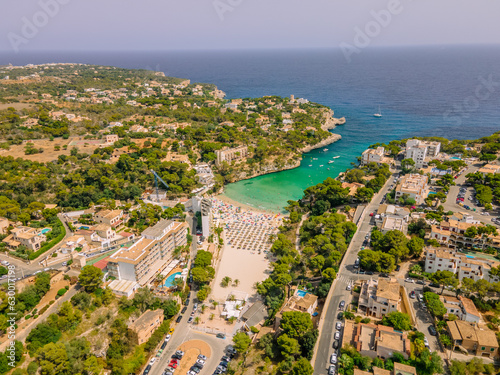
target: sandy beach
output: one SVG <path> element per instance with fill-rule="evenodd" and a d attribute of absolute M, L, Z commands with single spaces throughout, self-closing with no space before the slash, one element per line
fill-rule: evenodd
<path fill-rule="evenodd" d="M 224 243 L 220 262 L 217 267 L 217 272 L 212 289 L 211 297 L 223 303 L 229 293 L 244 294 L 251 298 L 256 292 L 253 287 L 256 282 L 260 282 L 267 278 L 269 272 L 270 256 L 269 251 L 272 245 L 271 236 L 276 236 L 283 218 L 282 214 L 261 210 L 256 210 L 249 206 L 242 205 L 229 199 L 212 198 L 214 219 L 224 229 L 222 234 Z M 239 285 L 231 285 L 225 288 L 220 285 L 222 280 L 226 276 L 239 281 Z"/>

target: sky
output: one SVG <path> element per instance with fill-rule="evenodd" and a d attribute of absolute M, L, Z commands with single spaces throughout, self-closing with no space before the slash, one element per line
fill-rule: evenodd
<path fill-rule="evenodd" d="M 0 14 L 0 51 L 61 50 L 162 50 L 316 48 L 363 48 L 370 46 L 473 44 L 500 44 L 500 2 L 492 0 L 274 0 L 38 0 L 3 1 Z"/>

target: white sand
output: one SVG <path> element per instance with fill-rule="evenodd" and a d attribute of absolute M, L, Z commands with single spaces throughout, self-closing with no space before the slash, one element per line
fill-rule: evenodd
<path fill-rule="evenodd" d="M 256 291 L 253 287 L 256 282 L 261 282 L 267 278 L 269 273 L 269 260 L 265 258 L 266 254 L 263 252 L 259 255 L 257 251 L 244 250 L 240 250 L 228 245 L 224 245 L 222 257 L 213 287 L 212 293 L 212 298 L 220 302 L 225 301 L 227 297 L 232 291 L 239 295 L 243 293 L 247 294 L 249 298 L 255 295 Z M 223 288 L 220 284 L 222 279 L 228 275 L 233 281 L 237 278 L 240 282 L 238 286 L 230 286 Z"/>

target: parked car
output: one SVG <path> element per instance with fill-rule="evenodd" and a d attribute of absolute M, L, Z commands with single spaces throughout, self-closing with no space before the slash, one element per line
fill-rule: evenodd
<path fill-rule="evenodd" d="M 339 308 L 342 309 L 345 307 L 345 302 L 346 301 L 342 300 L 339 305 Z"/>
<path fill-rule="evenodd" d="M 150 361 L 149 364 L 152 365 L 155 363 L 156 359 L 154 356 Z"/>
<path fill-rule="evenodd" d="M 337 316 L 337 320 L 338 318 L 339 320 L 343 319 L 343 312 L 339 312 Z"/>
<path fill-rule="evenodd" d="M 221 361 L 230 362 L 231 360 L 231 358 L 227 356 L 223 356 L 221 359 Z"/>
<path fill-rule="evenodd" d="M 181 314 L 183 314 L 187 311 L 187 307 L 185 306 L 184 306 L 181 311 Z"/>
<path fill-rule="evenodd" d="M 183 316 L 181 315 L 179 315 L 176 320 L 176 323 L 180 323 L 182 319 Z"/>
<path fill-rule="evenodd" d="M 379 276 L 382 277 L 388 278 L 390 276 L 386 273 L 380 273 Z"/>
<path fill-rule="evenodd" d="M 332 347 L 335 349 L 338 349 L 339 345 L 339 341 L 337 340 L 336 339 L 333 343 Z"/>
<path fill-rule="evenodd" d="M 330 363 L 332 364 L 336 364 L 337 360 L 337 355 L 334 353 L 333 353 L 330 358 Z"/>
<path fill-rule="evenodd" d="M 167 334 L 164 341 L 167 342 L 171 339 L 171 334 Z"/>
<path fill-rule="evenodd" d="M 425 285 L 425 281 L 423 280 L 418 280 L 417 279 L 416 284 L 422 285 Z"/>
<path fill-rule="evenodd" d="M 187 323 L 189 324 L 193 322 L 194 319 L 193 316 L 190 316 L 188 319 Z"/>
<path fill-rule="evenodd" d="M 221 333 L 217 333 L 216 336 L 217 338 L 224 339 L 226 338 L 225 334 Z"/>
<path fill-rule="evenodd" d="M 167 345 L 167 343 L 168 342 L 164 341 L 161 346 L 160 350 L 166 349 L 165 348 Z"/>
<path fill-rule="evenodd" d="M 424 336 L 424 343 L 427 348 L 429 348 L 429 342 L 427 338 L 427 337 Z"/>
<path fill-rule="evenodd" d="M 347 291 L 351 291 L 352 287 L 351 288 L 351 284 L 348 284 L 346 288 Z"/>
<path fill-rule="evenodd" d="M 144 375 L 148 374 L 151 369 L 151 365 L 148 365 L 145 369 L 143 373 Z"/>
<path fill-rule="evenodd" d="M 339 330 L 342 328 L 342 323 L 340 322 L 336 322 L 336 329 Z"/>
<path fill-rule="evenodd" d="M 334 335 L 334 339 L 337 340 L 341 339 L 340 338 L 340 332 L 338 331 L 336 331 Z"/>
<path fill-rule="evenodd" d="M 430 325 L 428 329 L 430 334 L 433 336 L 436 336 L 437 334 L 437 332 L 434 326 L 432 325 Z"/>
<path fill-rule="evenodd" d="M 417 297 L 416 296 L 415 291 L 411 291 L 409 295 L 409 297 L 413 299 Z"/>
<path fill-rule="evenodd" d="M 196 365 L 201 366 L 202 369 L 205 363 L 205 360 L 201 359 L 197 359 L 196 364 Z"/>
<path fill-rule="evenodd" d="M 406 278 L 405 281 L 406 282 L 410 283 L 414 283 L 414 280 L 410 278 Z"/>
<path fill-rule="evenodd" d="M 197 358 L 205 361 L 207 360 L 207 357 L 205 355 L 199 354 Z"/>
<path fill-rule="evenodd" d="M 328 375 L 335 375 L 336 371 L 336 369 L 335 365 L 331 365 L 329 366 Z"/>

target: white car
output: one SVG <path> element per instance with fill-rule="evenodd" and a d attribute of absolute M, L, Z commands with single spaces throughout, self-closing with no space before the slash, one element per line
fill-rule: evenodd
<path fill-rule="evenodd" d="M 164 341 L 167 342 L 170 340 L 171 336 L 170 334 L 167 334 Z"/>
<path fill-rule="evenodd" d="M 410 283 L 414 283 L 414 280 L 410 278 L 406 278 L 405 281 L 406 282 Z"/>
<path fill-rule="evenodd" d="M 350 284 L 348 284 L 346 288 L 347 291 L 351 291 L 352 288 Z"/>
<path fill-rule="evenodd" d="M 428 339 L 424 336 L 424 343 L 427 348 L 429 347 L 429 343 Z"/>
<path fill-rule="evenodd" d="M 336 325 L 336 329 L 339 330 L 342 328 L 342 323 L 341 322 L 337 322 Z"/>
<path fill-rule="evenodd" d="M 338 331 L 336 331 L 334 335 L 334 339 L 337 340 L 341 339 L 340 338 L 340 332 Z"/>
<path fill-rule="evenodd" d="M 155 362 L 156 361 L 156 357 L 154 357 L 150 360 L 149 365 L 153 365 Z"/>
<path fill-rule="evenodd" d="M 330 359 L 330 363 L 332 364 L 336 364 L 337 362 L 337 356 L 335 353 L 331 355 Z"/>

